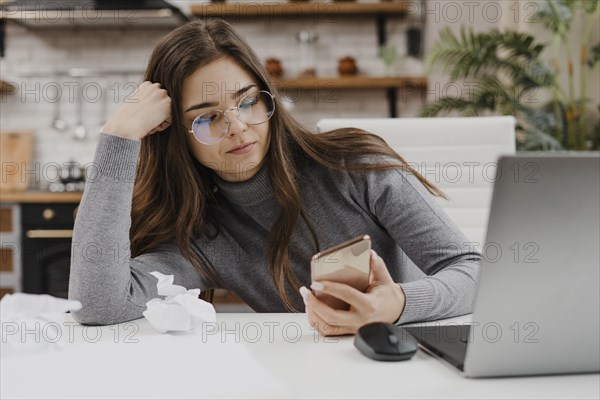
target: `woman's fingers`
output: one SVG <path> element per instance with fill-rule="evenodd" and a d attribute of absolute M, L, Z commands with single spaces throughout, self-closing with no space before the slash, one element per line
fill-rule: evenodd
<path fill-rule="evenodd" d="M 165 121 L 161 124 L 161 130 L 164 130 L 169 127 L 172 123 L 172 116 L 173 115 L 169 114 Z"/>
<path fill-rule="evenodd" d="M 307 316 L 310 326 L 317 330 L 321 335 L 326 336 L 335 335 L 338 328 L 339 327 L 333 324 L 329 324 L 320 316 L 316 313 L 308 302 L 308 299 L 311 293 L 306 287 L 302 286 L 300 289 L 300 293 L 305 303 L 305 307 Z"/>
<path fill-rule="evenodd" d="M 306 309 L 309 323 L 320 335 L 325 336 L 334 336 L 338 335 L 345 334 L 341 327 L 333 323 L 329 323 L 321 318 L 319 315 L 314 312 L 310 306 L 307 306 Z"/>
<path fill-rule="evenodd" d="M 370 264 L 371 270 L 371 275 L 370 279 L 371 283 L 371 286 L 389 283 L 393 283 L 393 280 L 389 272 L 383 259 L 373 250 L 371 250 L 371 260 Z"/>
<path fill-rule="evenodd" d="M 169 121 L 165 121 L 161 123 L 158 128 L 157 131 L 163 131 L 168 128 L 171 124 L 171 122 Z"/>
<path fill-rule="evenodd" d="M 123 104 L 116 113 L 111 116 L 103 127 L 104 132 L 132 139 L 139 140 L 146 136 L 155 132 L 165 130 L 171 123 L 171 114 L 172 100 L 166 90 L 161 88 L 160 84 L 146 81 L 137 87 L 135 91 L 127 97 Z"/>
<path fill-rule="evenodd" d="M 383 260 L 373 251 L 371 257 L 371 274 L 370 285 L 365 294 L 355 288 L 343 283 L 328 281 L 314 281 L 311 286 L 317 294 L 322 293 L 350 304 L 350 310 L 337 310 L 322 301 L 305 287 L 301 287 L 300 291 L 305 301 L 307 314 L 309 321 L 321 334 L 326 336 L 356 333 L 359 327 L 367 323 L 376 321 L 395 322 L 402 314 L 406 301 L 403 289 L 394 282 Z"/>
<path fill-rule="evenodd" d="M 343 310 L 336 310 L 327 305 L 317 298 L 314 294 L 309 291 L 306 297 L 306 304 L 311 307 L 314 312 L 323 320 L 329 323 L 332 323 L 341 326 L 346 326 L 352 324 L 353 318 L 351 312 Z"/>
<path fill-rule="evenodd" d="M 330 281 L 316 281 L 311 284 L 311 288 L 315 290 L 335 297 L 347 303 L 352 307 L 362 309 L 368 308 L 369 304 L 363 293 L 353 287 L 346 284 Z"/>

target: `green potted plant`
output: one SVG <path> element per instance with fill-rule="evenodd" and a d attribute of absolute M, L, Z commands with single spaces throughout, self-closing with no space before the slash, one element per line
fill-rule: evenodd
<path fill-rule="evenodd" d="M 600 57 L 600 44 L 589 47 L 591 29 L 598 16 L 598 2 L 582 0 L 547 0 L 542 4 L 536 19 L 552 32 L 552 58 L 550 66 L 540 56 L 547 46 L 528 34 L 511 30 L 475 33 L 462 27 L 459 35 L 455 35 L 450 29 L 444 29 L 426 61 L 428 68 L 441 67 L 448 71 L 452 80 L 463 80 L 469 89 L 460 96 L 446 96 L 426 106 L 420 115 L 428 117 L 451 113 L 467 116 L 493 114 L 514 115 L 517 119 L 517 149 L 522 150 L 600 150 L 600 125 L 599 118 L 600 106 L 592 103 L 588 97 L 588 74 L 597 68 Z M 586 19 L 580 52 L 580 61 L 577 65 L 579 82 L 579 98 L 575 94 L 575 68 L 568 36 L 574 14 L 579 10 L 584 11 Z M 540 104 L 537 96 L 547 93 L 552 97 L 548 103 Z M 567 90 L 560 85 L 559 75 L 563 72 L 567 74 Z M 567 59 L 562 61 L 559 57 L 562 46 L 566 50 Z"/>

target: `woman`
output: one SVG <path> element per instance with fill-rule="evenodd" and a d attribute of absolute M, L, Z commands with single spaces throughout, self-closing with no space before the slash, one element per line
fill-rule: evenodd
<path fill-rule="evenodd" d="M 199 289 L 223 288 L 233 291 L 258 312 L 306 311 L 310 323 L 324 335 L 355 333 L 360 326 L 375 321 L 402 323 L 448 317 L 471 312 L 480 255 L 467 247 L 467 240 L 431 197 L 444 195 L 417 173 L 380 138 L 358 129 L 343 129 L 321 134 L 310 133 L 286 112 L 258 57 L 228 23 L 215 19 L 188 23 L 170 33 L 157 45 L 149 61 L 145 81 L 103 128 L 74 228 L 69 297 L 81 301 L 84 307 L 73 315 L 81 323 L 112 324 L 141 317 L 148 300 L 158 296 L 152 270 L 174 275 L 176 285 Z M 340 283 L 326 282 L 311 287 L 350 303 L 350 310 L 336 310 L 321 302 L 306 286 L 310 286 L 310 257 L 319 251 L 362 234 L 370 234 L 374 250 L 371 260 L 371 282 L 366 294 Z M 406 282 L 409 257 L 423 272 L 421 279 Z"/>

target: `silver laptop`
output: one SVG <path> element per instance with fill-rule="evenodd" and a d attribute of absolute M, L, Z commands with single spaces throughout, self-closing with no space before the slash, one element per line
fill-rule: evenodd
<path fill-rule="evenodd" d="M 522 153 L 515 156 L 503 156 L 499 161 L 483 254 L 482 268 L 472 322 L 469 326 L 450 325 L 418 326 L 405 328 L 415 336 L 423 348 L 449 362 L 471 377 L 502 376 L 596 372 L 600 370 L 600 155 L 596 153 Z"/>

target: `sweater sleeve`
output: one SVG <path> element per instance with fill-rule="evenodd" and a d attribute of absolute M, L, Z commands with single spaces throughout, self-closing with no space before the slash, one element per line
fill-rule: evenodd
<path fill-rule="evenodd" d="M 410 172 L 397 169 L 384 171 L 373 172 L 366 174 L 366 186 L 364 194 L 370 211 L 406 254 L 427 276 L 415 281 L 400 283 L 406 297 L 405 308 L 397 324 L 446 318 L 471 313 L 473 305 L 480 265 L 481 254 L 476 251 L 462 232 L 446 214 L 438 203 L 417 178 Z M 388 265 L 388 269 L 398 266 Z"/>
<path fill-rule="evenodd" d="M 82 309 L 73 313 L 73 318 L 80 323 L 91 324 L 114 324 L 142 317 L 146 302 L 157 296 L 157 279 L 149 273 L 155 271 L 174 276 L 174 283 L 190 289 L 195 288 L 205 289 L 210 288 L 200 274 L 181 254 L 174 243 L 162 245 L 153 252 L 130 258 L 129 232 L 131 225 L 132 198 L 137 160 L 142 142 L 117 136 L 101 133 L 74 225 L 68 299 L 79 300 L 82 304 Z"/>

